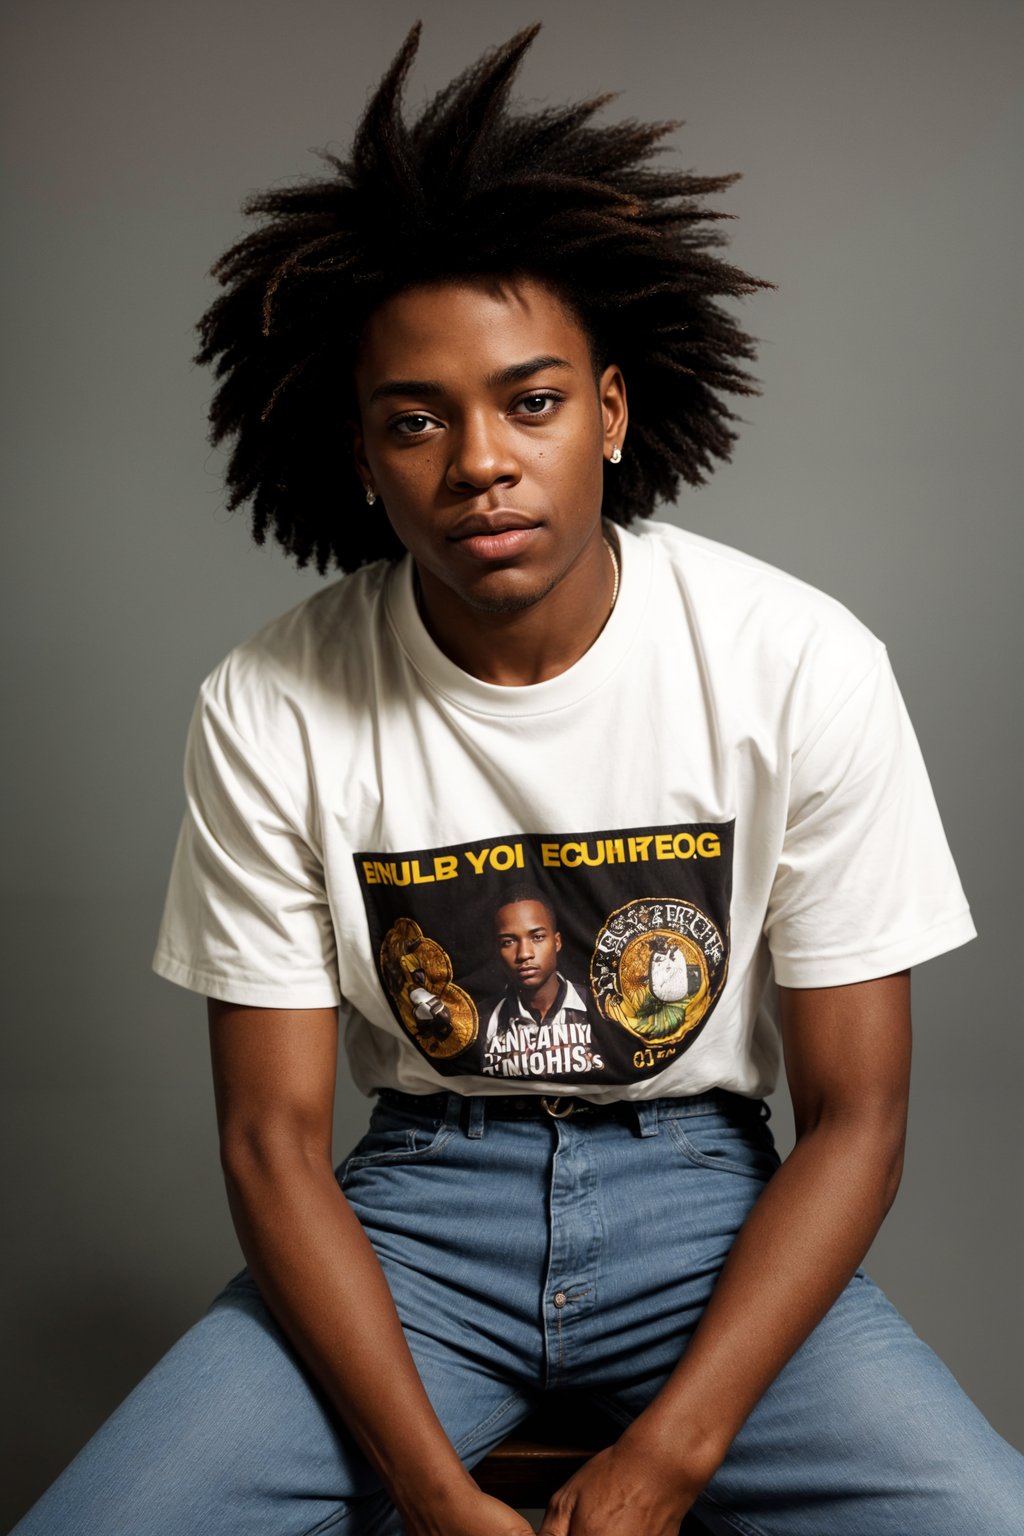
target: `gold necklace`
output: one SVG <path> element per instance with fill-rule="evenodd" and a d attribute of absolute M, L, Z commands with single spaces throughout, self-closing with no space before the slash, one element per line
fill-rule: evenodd
<path fill-rule="evenodd" d="M 614 579 L 609 615 L 614 609 L 619 590 L 620 580 L 620 565 L 613 545 L 606 536 L 602 536 L 605 546 L 608 551 L 612 563 Z"/>

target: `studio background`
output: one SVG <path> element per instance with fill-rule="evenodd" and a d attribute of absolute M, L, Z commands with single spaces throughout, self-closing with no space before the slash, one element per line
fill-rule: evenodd
<path fill-rule="evenodd" d="M 219 458 L 204 443 L 210 379 L 191 365 L 194 323 L 214 293 L 207 268 L 244 226 L 237 209 L 246 192 L 318 168 L 311 147 L 345 148 L 368 93 L 417 15 L 426 23 L 410 104 L 531 19 L 546 23 L 519 80 L 525 97 L 565 99 L 618 88 L 612 115 L 687 119 L 668 152 L 703 172 L 745 172 L 725 198 L 736 262 L 779 285 L 743 305 L 744 325 L 761 338 L 762 397 L 739 405 L 747 421 L 733 462 L 663 515 L 785 568 L 838 596 L 889 644 L 982 938 L 915 976 L 916 1055 L 908 1162 L 901 1193 L 868 1267 L 1003 1434 L 1024 1445 L 1020 1326 L 1021 838 L 1020 258 L 1023 14 L 1015 3 L 921 0 L 562 3 L 523 11 L 489 0 L 297 0 L 21 1 L 4 7 L 6 265 L 4 626 L 6 630 L 3 1045 L 5 1413 L 5 1530 L 240 1264 L 220 1178 L 203 1002 L 154 978 L 148 969 L 181 809 L 181 756 L 198 683 L 232 645 L 316 588 L 320 579 L 251 544 L 245 516 L 224 513 Z M 342 1080 L 337 1108 L 337 1158 L 360 1134 L 370 1107 Z"/>

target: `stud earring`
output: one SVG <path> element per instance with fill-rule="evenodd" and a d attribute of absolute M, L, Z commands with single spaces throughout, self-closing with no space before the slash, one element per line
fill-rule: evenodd
<path fill-rule="evenodd" d="M 622 452 L 617 443 L 615 443 L 610 457 L 610 462 L 615 465 L 620 464 L 622 457 Z"/>
<path fill-rule="evenodd" d="M 370 486 L 366 486 L 365 497 L 367 505 L 372 507 L 375 503 L 377 499 L 377 494 Z"/>

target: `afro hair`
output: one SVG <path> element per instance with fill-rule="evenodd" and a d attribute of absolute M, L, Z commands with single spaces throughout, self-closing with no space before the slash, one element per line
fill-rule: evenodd
<path fill-rule="evenodd" d="M 251 502 L 254 538 L 262 545 L 270 533 L 299 564 L 346 570 L 403 552 L 386 519 L 367 519 L 345 424 L 357 414 L 352 381 L 356 353 L 367 318 L 388 296 L 425 282 L 527 276 L 546 283 L 571 309 L 589 339 L 596 370 L 614 360 L 630 389 L 631 451 L 605 478 L 603 514 L 621 525 L 676 497 L 681 479 L 694 487 L 732 450 L 735 418 L 722 396 L 758 393 L 742 363 L 754 356 L 754 344 L 719 301 L 771 286 L 725 263 L 714 252 L 725 243 L 704 200 L 735 182 L 736 175 L 706 177 L 650 165 L 675 122 L 592 124 L 609 95 L 530 111 L 511 109 L 508 99 L 516 71 L 540 27 L 531 26 L 489 52 L 437 94 L 410 123 L 403 112 L 403 89 L 419 44 L 420 24 L 413 27 L 365 109 L 346 161 L 323 150 L 329 174 L 250 196 L 243 211 L 258 221 L 212 268 L 223 290 L 200 321 L 198 363 L 213 365 L 218 383 L 210 408 L 211 442 L 233 441 L 227 472 L 230 509 Z"/>

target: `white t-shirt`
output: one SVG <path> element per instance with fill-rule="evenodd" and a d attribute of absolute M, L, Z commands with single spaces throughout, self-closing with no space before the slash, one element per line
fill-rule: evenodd
<path fill-rule="evenodd" d="M 836 986 L 895 972 L 965 942 L 975 934 L 916 741 L 881 643 L 834 600 L 752 558 L 662 523 L 642 522 L 620 531 L 621 591 L 608 623 L 582 659 L 556 678 L 521 688 L 491 685 L 463 672 L 433 644 L 416 609 L 411 559 L 367 567 L 321 590 L 233 651 L 203 684 L 188 738 L 185 813 L 154 964 L 160 975 L 217 999 L 267 1007 L 340 1006 L 350 1070 L 358 1087 L 470 1093 L 579 1093 L 593 1101 L 692 1094 L 717 1086 L 758 1097 L 774 1088 L 780 1056 L 769 978 L 789 987 Z M 487 1023 L 510 975 L 498 957 L 494 914 L 512 900 L 544 900 L 559 932 L 558 970 L 586 1003 L 571 1042 L 541 1028 L 522 1051 L 486 1052 Z"/>

